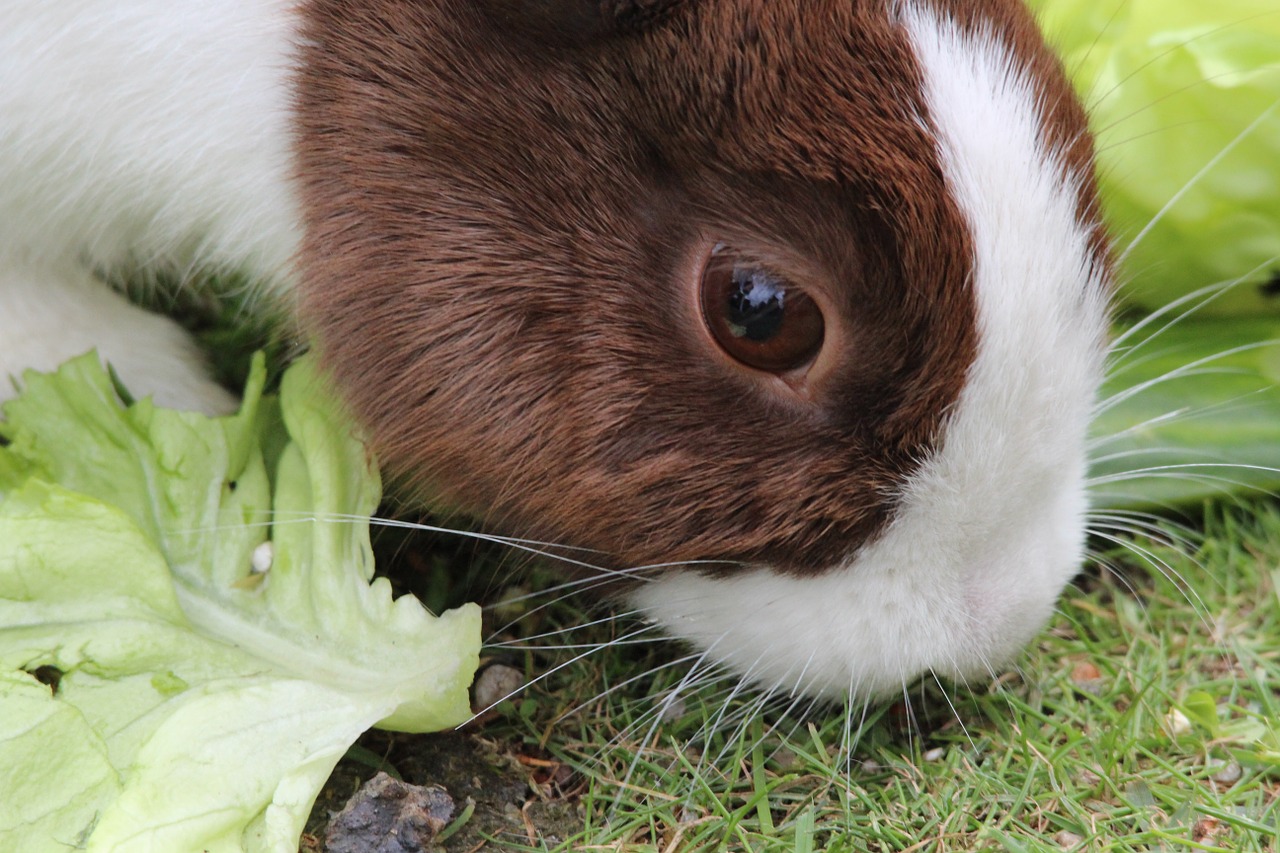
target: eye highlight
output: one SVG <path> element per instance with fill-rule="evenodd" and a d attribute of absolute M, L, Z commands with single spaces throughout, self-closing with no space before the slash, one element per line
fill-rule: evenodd
<path fill-rule="evenodd" d="M 813 359 L 821 348 L 824 336 L 823 316 L 817 305 L 804 291 L 771 270 L 740 255 L 731 248 L 719 244 L 712 251 L 703 269 L 700 288 L 703 319 L 717 344 L 732 358 L 752 368 L 773 373 L 784 373 L 802 367 Z"/>

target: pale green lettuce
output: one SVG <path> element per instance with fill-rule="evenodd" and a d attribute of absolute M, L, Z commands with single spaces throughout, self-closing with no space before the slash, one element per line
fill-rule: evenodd
<path fill-rule="evenodd" d="M 27 375 L 24 394 L 4 406 L 6 447 L 0 447 L 0 768 L 0 849 L 7 851 L 294 851 L 311 804 L 338 759 L 361 732 L 374 725 L 414 732 L 452 727 L 468 717 L 467 688 L 478 662 L 479 613 L 472 605 L 434 617 L 412 597 L 393 598 L 386 580 L 374 581 L 367 523 L 381 490 L 372 458 L 304 361 L 285 373 L 279 400 L 262 395 L 264 369 L 256 364 L 240 414 L 216 419 L 158 408 L 145 400 L 127 407 L 93 356 L 71 361 L 54 375 Z M 275 558 L 265 574 L 252 573 L 252 553 L 270 538 Z M 54 691 L 31 673 L 52 666 L 63 673 Z"/>
<path fill-rule="evenodd" d="M 1108 406 L 1096 423 L 1095 503 L 1102 507 L 1166 507 L 1244 492 L 1280 489 L 1280 287 L 1280 270 L 1280 5 L 1274 0 L 1113 0 L 1029 0 L 1089 110 L 1098 145 L 1099 180 L 1103 206 L 1122 256 L 1120 308 L 1131 317 L 1175 303 L 1179 298 L 1205 289 L 1123 346 L 1105 392 L 1123 395 L 1123 402 Z M 1129 251 L 1132 241 L 1150 224 L 1150 231 Z M 1148 472 L 1137 478 L 1121 476 L 1136 469 Z M 1206 298 L 1217 283 L 1231 284 Z"/>
<path fill-rule="evenodd" d="M 1099 175 L 1106 212 L 1122 249 L 1168 205 L 1160 219 L 1125 260 L 1126 300 L 1152 310 L 1203 286 L 1244 278 L 1247 283 L 1217 298 L 1202 313 L 1245 315 L 1263 312 L 1280 315 L 1280 296 L 1257 287 L 1280 269 L 1280 4 L 1273 0 L 1029 0 L 1089 108 L 1099 147 Z"/>

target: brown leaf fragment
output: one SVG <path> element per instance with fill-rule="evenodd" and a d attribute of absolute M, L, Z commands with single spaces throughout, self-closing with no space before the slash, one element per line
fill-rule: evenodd
<path fill-rule="evenodd" d="M 1082 662 L 1075 665 L 1072 670 L 1071 677 L 1074 682 L 1090 682 L 1099 680 L 1102 677 L 1101 672 L 1097 666 L 1091 662 Z"/>
<path fill-rule="evenodd" d="M 1211 844 L 1220 839 L 1225 833 L 1227 829 L 1217 818 L 1205 817 L 1197 821 L 1193 828 L 1192 838 L 1195 843 L 1202 844 Z"/>
<path fill-rule="evenodd" d="M 1100 695 L 1107 684 L 1102 673 L 1096 665 L 1091 662 L 1085 661 L 1076 664 L 1072 669 L 1070 676 L 1072 682 L 1077 690 L 1094 695 Z"/>

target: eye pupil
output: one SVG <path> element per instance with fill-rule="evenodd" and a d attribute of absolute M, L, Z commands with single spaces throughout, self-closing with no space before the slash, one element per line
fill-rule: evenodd
<path fill-rule="evenodd" d="M 734 289 L 730 292 L 727 319 L 731 333 L 736 337 L 762 342 L 769 340 L 781 330 L 785 319 L 786 285 L 759 269 L 746 268 L 735 266 L 733 274 Z"/>
<path fill-rule="evenodd" d="M 817 355 L 824 338 L 824 321 L 818 306 L 806 293 L 783 276 L 723 246 L 717 246 L 708 258 L 702 273 L 701 294 L 703 317 L 716 343 L 732 358 L 752 368 L 773 373 L 783 373 L 803 367 Z"/>

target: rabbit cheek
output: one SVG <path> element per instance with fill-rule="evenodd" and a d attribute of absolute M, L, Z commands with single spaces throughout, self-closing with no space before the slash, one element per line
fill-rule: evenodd
<path fill-rule="evenodd" d="M 978 347 L 961 392 L 948 411 L 934 449 L 898 488 L 899 499 L 881 532 L 820 573 L 790 575 L 764 565 L 729 576 L 675 570 L 630 592 L 630 602 L 666 628 L 767 689 L 870 698 L 898 692 L 919 675 L 931 672 L 958 680 L 985 679 L 1014 656 L 1050 616 L 1059 593 L 1077 570 L 1083 552 L 1085 437 L 1101 373 L 1111 275 L 1105 237 L 1096 215 L 1089 140 L 1081 110 L 1021 10 L 1007 21 L 992 21 L 958 2 L 901 4 L 901 21 L 921 65 L 928 120 L 937 135 L 941 168 L 971 236 Z"/>

